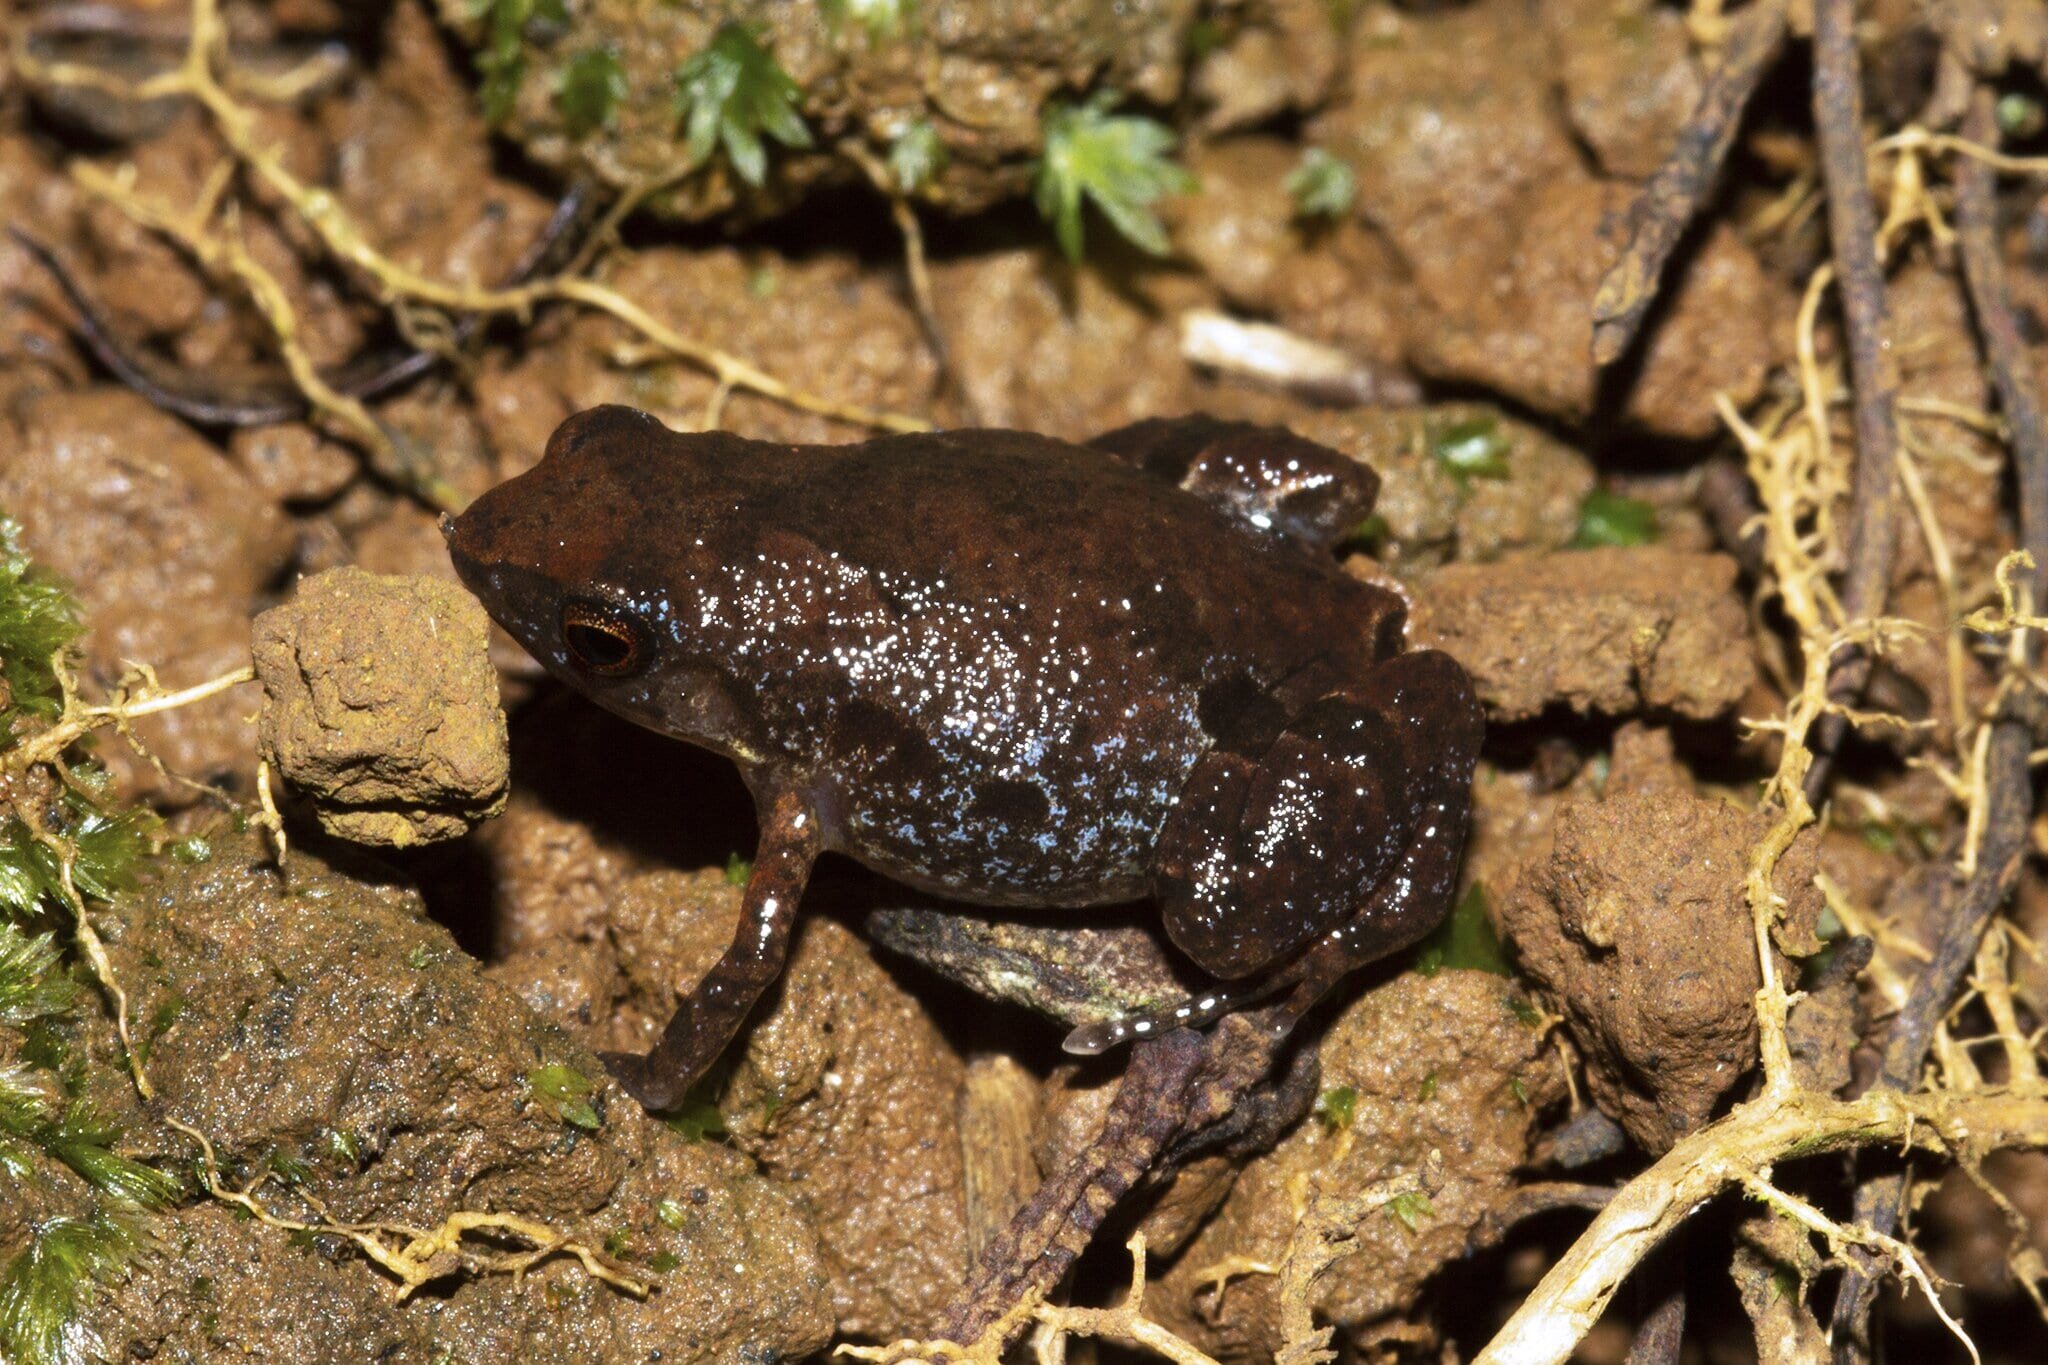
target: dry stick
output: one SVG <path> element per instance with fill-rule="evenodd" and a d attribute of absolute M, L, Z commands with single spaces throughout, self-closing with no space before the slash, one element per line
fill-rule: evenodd
<path fill-rule="evenodd" d="M 1971 1151 L 2048 1146 L 2048 1101 L 1996 1091 L 1912 1095 L 1875 1089 L 1854 1102 L 1805 1091 L 1750 1100 L 1720 1120 L 1681 1139 L 1669 1152 L 1623 1187 L 1546 1274 L 1517 1311 L 1473 1361 L 1473 1365 L 1562 1365 L 1605 1311 L 1616 1290 L 1641 1261 L 1708 1200 L 1782 1161 L 1872 1145 L 1903 1145 L 1946 1152 L 1965 1143 Z M 1858 1228 L 1838 1224 L 1832 1231 L 1854 1240 Z"/>
<path fill-rule="evenodd" d="M 1896 537 L 1893 488 L 1897 455 L 1896 417 L 1897 373 L 1889 352 L 1891 340 L 1884 277 L 1876 253 L 1877 221 L 1870 191 L 1862 128 L 1862 106 L 1854 32 L 1854 0 L 1816 0 L 1814 11 L 1814 64 L 1813 99 L 1827 203 L 1832 256 L 1840 286 L 1853 400 L 1855 447 L 1847 569 L 1840 598 L 1848 620 L 1873 618 L 1883 610 Z M 1809 799 L 1819 799 L 1847 718 L 1832 712 L 1820 719 L 1813 737 L 1814 761 L 1805 780 Z M 1852 704 L 1868 679 L 1872 657 L 1863 649 L 1846 650 L 1835 666 L 1830 694 L 1837 703 Z"/>
<path fill-rule="evenodd" d="M 1786 23 L 1781 0 L 1760 0 L 1732 22 L 1720 64 L 1709 77 L 1697 108 L 1679 133 L 1675 148 L 1628 210 L 1629 239 L 1620 258 L 1604 275 L 1593 305 L 1593 360 L 1599 367 L 1612 363 L 1628 350 L 1657 296 L 1669 257 L 1716 182 L 1748 102 L 1783 44 Z"/>
<path fill-rule="evenodd" d="M 1878 1085 L 1905 1090 L 1916 1082 L 1934 1033 L 1970 969 L 1991 918 L 2011 890 L 2024 857 L 2034 803 L 2029 758 L 2037 697 L 2007 688 L 1991 725 L 1984 780 L 1986 812 L 1972 876 L 1947 888 L 1935 922 L 1942 926 L 1932 959 L 1919 975 L 1888 1036 Z M 1964 274 L 1992 376 L 2011 434 L 2020 498 L 2021 547 L 2033 555 L 2037 566 L 2048 565 L 2048 426 L 2031 378 L 2031 362 L 2013 313 L 1997 237 L 1995 168 L 1977 157 L 1961 157 L 1955 171 L 1957 233 Z M 1862 1269 L 1847 1277 L 1835 1304 L 1833 1337 L 1838 1361 L 1868 1358 L 1867 1324 L 1878 1281 Z M 1889 1233 L 1898 1223 L 1906 1188 L 1903 1174 L 1866 1180 L 1855 1193 L 1856 1221 L 1881 1233 Z M 1991 146 L 1997 137 L 1992 94 L 1981 88 L 1973 97 L 1964 137 Z M 2015 672 L 2032 668 L 2038 654 L 2032 630 L 2019 630 L 2013 635 Z M 2033 587 L 2039 603 L 2043 570 L 2035 568 Z"/>

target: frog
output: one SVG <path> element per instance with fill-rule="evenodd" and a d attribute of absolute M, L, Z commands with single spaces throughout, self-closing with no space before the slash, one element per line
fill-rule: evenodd
<path fill-rule="evenodd" d="M 1407 599 L 1395 586 L 1346 573 L 1335 550 L 1370 514 L 1380 482 L 1365 464 L 1281 428 L 1200 416 L 1148 418 L 1081 443 L 1017 430 L 961 429 L 882 435 L 847 444 L 778 444 L 718 430 L 677 432 L 635 408 L 607 404 L 568 417 L 530 468 L 488 490 L 442 527 L 457 576 L 547 672 L 618 716 L 732 759 L 754 801 L 760 829 L 734 936 L 645 1052 L 604 1055 L 621 1088 L 654 1112 L 676 1106 L 731 1042 L 783 967 L 811 868 L 829 850 L 951 905 L 1089 915 L 1150 901 L 1171 944 L 1213 985 L 1186 999 L 1073 1028 L 1064 1047 L 1083 1055 L 1212 1023 L 1257 1001 L 1263 1026 L 1284 1037 L 1347 973 L 1424 938 L 1449 911 L 1484 724 L 1469 677 L 1445 652 L 1405 648 Z"/>

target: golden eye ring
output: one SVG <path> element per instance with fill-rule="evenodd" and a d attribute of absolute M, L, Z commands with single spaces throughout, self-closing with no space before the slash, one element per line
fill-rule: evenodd
<path fill-rule="evenodd" d="M 646 628 L 628 613 L 608 604 L 573 600 L 561 609 L 561 635 L 569 657 L 579 667 L 601 676 L 622 676 L 638 670 L 646 654 Z"/>

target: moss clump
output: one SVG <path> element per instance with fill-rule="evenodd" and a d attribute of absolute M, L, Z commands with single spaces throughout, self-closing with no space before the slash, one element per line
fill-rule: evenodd
<path fill-rule="evenodd" d="M 718 30 L 708 46 L 679 65 L 674 74 L 676 112 L 684 122 L 687 149 L 693 164 L 702 165 L 716 148 L 722 148 L 735 173 L 749 185 L 760 186 L 767 176 L 763 134 L 790 148 L 808 148 L 813 139 L 798 111 L 803 90 L 746 25 L 729 21 Z"/>
<path fill-rule="evenodd" d="M 20 544 L 20 526 L 11 518 L 0 513 L 0 687 L 0 736 L 12 736 L 23 717 L 48 719 L 58 715 L 62 697 L 53 662 L 75 645 L 81 632 L 78 608 L 66 590 L 34 567 Z"/>
<path fill-rule="evenodd" d="M 1169 248 L 1166 231 L 1152 208 L 1162 196 L 1194 190 L 1195 177 L 1170 158 L 1176 135 L 1161 122 L 1140 116 L 1111 114 L 1121 96 L 1107 90 L 1079 106 L 1056 106 L 1045 119 L 1042 154 L 1035 183 L 1035 201 L 1069 259 L 1079 261 L 1083 248 L 1082 204 L 1090 201 L 1121 235 L 1149 254 L 1165 255 Z"/>

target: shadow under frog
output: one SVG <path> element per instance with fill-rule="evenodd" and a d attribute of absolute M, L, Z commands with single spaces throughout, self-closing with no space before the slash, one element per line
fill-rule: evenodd
<path fill-rule="evenodd" d="M 1282 1034 L 1348 970 L 1423 937 L 1449 908 L 1482 722 L 1467 676 L 1440 651 L 1402 652 L 1405 606 L 1395 594 L 1343 575 L 1330 551 L 1370 511 L 1379 481 L 1361 465 L 1282 430 L 1196 418 L 1140 422 L 1081 445 L 1000 429 L 891 436 L 846 446 L 794 446 L 671 431 L 637 410 L 609 405 L 574 415 L 556 431 L 540 464 L 484 495 L 447 527 L 455 568 L 493 616 L 557 677 L 629 720 L 731 756 L 754 795 L 762 828 L 737 935 L 646 1055 L 606 1058 L 622 1085 L 651 1110 L 673 1106 L 728 1043 L 783 964 L 798 903 L 817 855 L 836 849 L 899 881 L 966 903 L 1075 909 L 1153 898 L 1172 942 L 1219 985 L 1169 1009 L 1075 1029 L 1066 1047 L 1083 1053 L 1213 1020 L 1256 999 Z"/>

